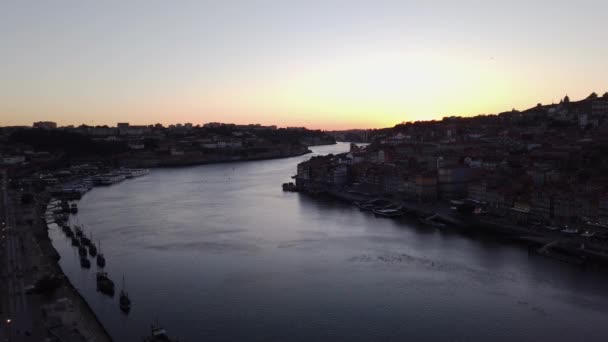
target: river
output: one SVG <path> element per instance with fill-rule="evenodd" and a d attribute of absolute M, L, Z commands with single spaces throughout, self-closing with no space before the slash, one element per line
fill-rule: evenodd
<path fill-rule="evenodd" d="M 83 295 L 116 341 L 137 341 L 149 331 L 150 324 L 157 321 L 175 338 L 181 341 L 446 341 L 574 341 L 607 341 L 608 334 L 608 276 L 602 270 L 586 269 L 538 256 L 529 256 L 524 247 L 492 239 L 430 229 L 412 223 L 377 218 L 346 203 L 281 191 L 281 183 L 289 181 L 299 162 L 310 158 L 311 154 L 295 158 L 159 169 L 153 169 L 149 175 L 91 191 L 79 202 L 79 212 L 72 220 L 84 224 L 86 232 L 99 240 L 107 261 L 106 269 L 120 291 L 122 274 L 133 303 L 130 315 L 120 313 L 117 296 L 112 299 L 95 291 L 95 265 L 89 270 L 80 269 L 77 252 L 59 230 L 49 230 L 53 243 L 61 256 L 60 265 L 73 284 Z M 312 147 L 313 154 L 339 153 L 348 150 L 348 144 Z"/>

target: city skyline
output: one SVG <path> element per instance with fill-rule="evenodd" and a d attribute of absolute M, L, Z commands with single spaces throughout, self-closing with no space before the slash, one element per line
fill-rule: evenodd
<path fill-rule="evenodd" d="M 0 125 L 29 125 L 36 121 L 55 121 L 61 125 L 110 125 L 124 121 L 134 124 L 227 122 L 332 129 L 389 127 L 403 121 L 438 119 L 445 116 L 489 114 L 557 102 L 566 94 L 573 99 L 584 98 L 594 91 L 602 96 L 608 72 L 601 64 L 608 56 L 608 47 L 599 43 L 608 27 L 602 16 L 608 5 L 595 2 L 580 3 L 537 1 L 534 5 L 519 1 L 509 3 L 485 2 L 472 7 L 437 0 L 431 4 L 386 1 L 354 5 L 341 1 L 308 3 L 259 1 L 221 3 L 181 2 L 179 6 L 163 2 L 91 3 L 64 1 L 44 4 L 16 2 L 0 3 L 0 36 L 3 41 L 0 90 Z"/>

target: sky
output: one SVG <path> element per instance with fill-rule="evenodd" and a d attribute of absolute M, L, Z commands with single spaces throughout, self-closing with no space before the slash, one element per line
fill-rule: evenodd
<path fill-rule="evenodd" d="M 608 1 L 518 1 L 438 1 L 355 1 L 310 0 L 250 1 L 135 1 L 62 1 L 1 0 L 0 5 L 0 125 L 30 125 L 36 121 L 55 121 L 61 125 L 114 125 L 120 121 L 134 124 L 230 122 L 271 124 L 326 129 L 369 128 L 388 127 L 404 121 L 439 119 L 445 116 L 493 113 L 555 102 L 567 94 L 572 100 L 608 91 Z"/>

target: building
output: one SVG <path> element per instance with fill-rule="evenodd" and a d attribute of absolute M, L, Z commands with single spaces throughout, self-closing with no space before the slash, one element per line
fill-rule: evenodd
<path fill-rule="evenodd" d="M 577 212 L 576 203 L 573 199 L 572 193 L 567 192 L 560 192 L 553 197 L 553 213 L 552 217 L 556 220 L 560 222 L 570 222 L 576 219 Z"/>
<path fill-rule="evenodd" d="M 428 201 L 433 201 L 437 199 L 437 177 L 435 173 L 431 172 L 417 175 L 415 179 L 416 197 L 421 200 Z"/>
<path fill-rule="evenodd" d="M 329 176 L 330 177 L 329 182 L 333 184 L 333 185 L 342 186 L 346 184 L 348 180 L 348 166 L 344 164 L 341 164 L 333 166 L 328 170 L 330 171 Z"/>
<path fill-rule="evenodd" d="M 484 179 L 483 181 L 473 182 L 468 184 L 468 199 L 481 203 L 485 203 L 487 199 L 486 196 L 487 183 Z"/>
<path fill-rule="evenodd" d="M 597 99 L 592 102 L 591 107 L 591 111 L 593 116 L 603 116 L 608 115 L 608 99 L 602 99 Z"/>
<path fill-rule="evenodd" d="M 598 219 L 599 223 L 606 225 L 608 225 L 608 194 L 604 194 L 606 195 L 601 196 L 598 201 Z"/>
<path fill-rule="evenodd" d="M 33 128 L 48 129 L 55 129 L 57 128 L 57 124 L 56 122 L 48 121 L 39 121 L 41 122 L 36 122 L 33 124 Z"/>
<path fill-rule="evenodd" d="M 488 189 L 486 191 L 487 207 L 488 211 L 496 215 L 506 216 L 509 211 L 513 206 L 513 195 L 508 187 L 501 187 Z"/>
<path fill-rule="evenodd" d="M 530 207 L 531 214 L 533 218 L 542 222 L 548 222 L 551 220 L 553 211 L 552 206 L 552 197 L 549 192 L 538 189 L 532 192 L 531 201 L 531 209 Z"/>
<path fill-rule="evenodd" d="M 117 128 L 119 136 L 120 135 L 125 135 L 128 133 L 129 127 L 129 123 L 117 123 Z"/>
<path fill-rule="evenodd" d="M 471 177 L 471 169 L 467 167 L 450 167 L 448 168 L 442 168 L 438 169 L 438 196 L 444 199 L 458 199 L 466 197 L 468 184 Z"/>

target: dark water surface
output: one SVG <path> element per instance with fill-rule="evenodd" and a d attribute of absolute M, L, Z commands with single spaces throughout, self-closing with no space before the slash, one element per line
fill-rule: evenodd
<path fill-rule="evenodd" d="M 107 260 L 107 270 L 117 285 L 117 295 L 123 273 L 134 306 L 128 316 L 120 313 L 117 296 L 112 299 L 95 292 L 94 268 L 85 271 L 79 267 L 77 252 L 61 232 L 50 230 L 55 246 L 62 256 L 61 266 L 93 308 L 116 341 L 137 341 L 148 332 L 150 323 L 158 320 L 172 336 L 183 341 L 406 341 L 507 341 L 608 341 L 608 277 L 601 271 L 584 269 L 537 256 L 529 256 L 525 248 L 496 241 L 418 227 L 415 223 L 378 219 L 347 204 L 281 191 L 280 185 L 295 173 L 297 163 L 312 155 L 296 158 L 166 169 L 153 169 L 150 175 L 108 187 L 94 189 L 80 201 L 77 220 L 100 241 Z M 347 143 L 333 146 L 313 147 L 314 153 L 323 154 L 346 151 Z"/>

